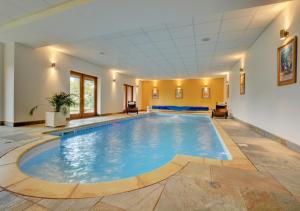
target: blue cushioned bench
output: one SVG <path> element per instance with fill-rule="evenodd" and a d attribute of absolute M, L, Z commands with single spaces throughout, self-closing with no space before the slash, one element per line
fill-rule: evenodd
<path fill-rule="evenodd" d="M 166 110 L 183 111 L 208 111 L 209 109 L 209 107 L 201 106 L 162 106 L 154 105 L 153 104 L 152 109 Z"/>

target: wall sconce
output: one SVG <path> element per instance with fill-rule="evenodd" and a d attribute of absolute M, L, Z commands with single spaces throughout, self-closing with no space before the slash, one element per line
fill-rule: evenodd
<path fill-rule="evenodd" d="M 55 62 L 52 62 L 51 65 L 52 68 L 55 68 L 56 64 Z"/>
<path fill-rule="evenodd" d="M 112 76 L 112 80 L 114 84 L 116 81 L 117 76 L 117 72 L 113 72 Z"/>
<path fill-rule="evenodd" d="M 280 31 L 280 40 L 284 40 L 289 36 L 289 32 L 284 29 L 283 29 L 281 30 Z"/>
<path fill-rule="evenodd" d="M 136 88 L 139 88 L 140 83 L 140 79 L 136 79 L 135 82 Z"/>

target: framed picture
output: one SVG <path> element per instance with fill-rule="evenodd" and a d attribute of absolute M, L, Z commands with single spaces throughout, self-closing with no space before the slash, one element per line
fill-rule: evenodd
<path fill-rule="evenodd" d="M 159 89 L 158 91 L 157 87 L 154 87 L 152 90 L 152 99 L 159 99 Z"/>
<path fill-rule="evenodd" d="M 202 98 L 206 99 L 210 98 L 210 88 L 206 87 L 205 87 L 203 88 L 202 89 Z"/>
<path fill-rule="evenodd" d="M 297 37 L 294 37 L 288 42 L 282 46 L 278 48 L 277 53 L 277 78 L 278 86 L 286 85 L 289 84 L 296 83 L 297 77 Z"/>
<path fill-rule="evenodd" d="M 230 87 L 228 83 L 226 86 L 226 90 L 227 92 L 226 91 L 227 95 L 226 97 L 229 98 L 230 96 Z"/>
<path fill-rule="evenodd" d="M 175 91 L 175 98 L 178 99 L 182 99 L 183 97 L 183 89 L 181 87 L 177 87 Z"/>
<path fill-rule="evenodd" d="M 244 95 L 245 93 L 245 73 L 243 72 L 244 73 L 240 73 L 240 95 Z"/>

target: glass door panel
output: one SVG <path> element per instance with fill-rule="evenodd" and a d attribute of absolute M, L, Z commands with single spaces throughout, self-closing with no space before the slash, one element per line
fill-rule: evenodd
<path fill-rule="evenodd" d="M 128 101 L 132 101 L 133 99 L 132 93 L 133 87 L 129 86 L 127 86 L 127 94 L 128 98 L 127 99 Z"/>
<path fill-rule="evenodd" d="M 94 113 L 95 111 L 95 80 L 93 79 L 89 79 L 85 78 L 84 81 L 84 113 Z"/>
<path fill-rule="evenodd" d="M 72 115 L 76 114 L 80 114 L 80 107 L 81 101 L 80 103 L 81 90 L 80 86 L 81 82 L 81 77 L 77 75 L 71 75 L 70 80 L 70 93 L 72 98 L 76 103 L 76 105 L 70 107 L 70 114 Z"/>

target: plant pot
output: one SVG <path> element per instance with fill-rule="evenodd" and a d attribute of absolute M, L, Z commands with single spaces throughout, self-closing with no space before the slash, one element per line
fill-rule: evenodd
<path fill-rule="evenodd" d="M 52 127 L 65 126 L 66 124 L 66 116 L 61 112 L 46 112 L 45 122 L 45 126 L 48 127 Z"/>

